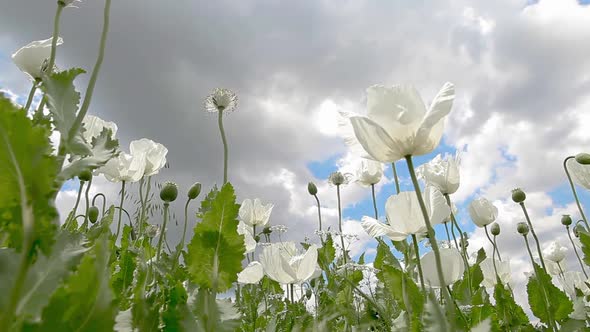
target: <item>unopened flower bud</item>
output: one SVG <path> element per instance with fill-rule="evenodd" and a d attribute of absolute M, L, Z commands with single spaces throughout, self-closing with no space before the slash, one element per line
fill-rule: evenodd
<path fill-rule="evenodd" d="M 193 186 L 189 189 L 188 194 L 188 198 L 191 200 L 196 199 L 199 195 L 201 191 L 201 187 L 202 187 L 201 183 L 197 182 L 193 184 Z"/>
<path fill-rule="evenodd" d="M 254 238 L 257 243 L 261 242 L 260 241 L 260 236 L 258 235 L 257 234 Z"/>
<path fill-rule="evenodd" d="M 175 183 L 171 182 L 165 182 L 162 187 L 160 191 L 160 197 L 163 201 L 167 203 L 172 202 L 177 199 L 178 193 L 178 187 Z"/>
<path fill-rule="evenodd" d="M 570 215 L 563 215 L 561 219 L 561 223 L 566 226 L 568 226 L 572 224 L 572 219 Z"/>
<path fill-rule="evenodd" d="M 517 203 L 521 203 L 525 201 L 526 197 L 526 195 L 522 189 L 518 188 L 512 190 L 512 200 Z"/>
<path fill-rule="evenodd" d="M 316 195 L 318 191 L 317 187 L 313 182 L 309 182 L 308 185 L 308 191 L 310 195 L 314 196 Z"/>
<path fill-rule="evenodd" d="M 529 232 L 529 226 L 524 222 L 519 222 L 517 225 L 517 229 L 518 233 L 524 236 L 526 236 Z"/>
<path fill-rule="evenodd" d="M 495 223 L 491 225 L 491 231 L 492 235 L 497 236 L 500 234 L 500 227 L 498 223 Z"/>
<path fill-rule="evenodd" d="M 309 299 L 311 298 L 312 294 L 312 292 L 310 288 L 309 287 L 306 291 L 306 298 Z"/>
<path fill-rule="evenodd" d="M 91 180 L 92 178 L 92 173 L 90 170 L 86 169 L 86 170 L 81 171 L 78 176 L 79 180 L 87 182 Z"/>
<path fill-rule="evenodd" d="M 580 164 L 585 165 L 590 165 L 590 154 L 586 153 L 580 153 L 575 156 L 575 160 Z"/>
<path fill-rule="evenodd" d="M 87 214 L 90 221 L 90 222 L 94 224 L 98 219 L 99 213 L 99 209 L 95 206 L 93 206 L 88 209 Z"/>
<path fill-rule="evenodd" d="M 346 183 L 347 179 L 346 178 L 342 173 L 337 171 L 338 172 L 333 172 L 329 177 L 328 181 L 334 185 L 338 186 Z"/>

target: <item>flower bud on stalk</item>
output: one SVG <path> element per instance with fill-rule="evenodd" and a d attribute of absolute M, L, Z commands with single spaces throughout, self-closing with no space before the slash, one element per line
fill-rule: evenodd
<path fill-rule="evenodd" d="M 346 184 L 347 180 L 345 176 L 340 172 L 333 172 L 329 177 L 329 182 L 337 186 L 344 184 Z"/>
<path fill-rule="evenodd" d="M 590 154 L 586 153 L 580 153 L 575 156 L 575 160 L 580 164 L 585 165 L 590 165 Z"/>
<path fill-rule="evenodd" d="M 196 199 L 199 195 L 201 191 L 202 186 L 201 183 L 197 182 L 189 189 L 188 194 L 188 198 L 191 200 Z"/>
<path fill-rule="evenodd" d="M 95 206 L 93 206 L 88 209 L 87 214 L 90 221 L 90 222 L 94 224 L 98 219 L 99 213 L 99 209 Z"/>
<path fill-rule="evenodd" d="M 162 187 L 162 188 L 160 192 L 160 197 L 163 201 L 167 203 L 172 202 L 177 199 L 178 193 L 178 187 L 175 183 L 171 182 L 166 182 Z"/>
<path fill-rule="evenodd" d="M 491 231 L 492 235 L 497 236 L 500 234 L 500 227 L 498 223 L 495 223 L 491 225 Z"/>
<path fill-rule="evenodd" d="M 571 225 L 573 221 L 570 215 L 563 215 L 561 219 L 561 221 L 562 225 L 567 226 Z"/>
<path fill-rule="evenodd" d="M 524 236 L 526 236 L 529 232 L 529 227 L 527 223 L 523 222 L 519 222 L 517 225 L 517 229 L 518 233 Z"/>
<path fill-rule="evenodd" d="M 308 191 L 310 195 L 315 196 L 318 192 L 317 186 L 312 182 L 309 182 L 308 185 Z"/>
<path fill-rule="evenodd" d="M 78 176 L 79 180 L 87 182 L 91 180 L 92 178 L 92 173 L 90 170 L 86 169 L 86 170 L 81 171 L 79 175 Z"/>
<path fill-rule="evenodd" d="M 518 188 L 512 190 L 512 200 L 517 203 L 521 203 L 525 201 L 526 197 L 526 195 L 522 189 Z"/>

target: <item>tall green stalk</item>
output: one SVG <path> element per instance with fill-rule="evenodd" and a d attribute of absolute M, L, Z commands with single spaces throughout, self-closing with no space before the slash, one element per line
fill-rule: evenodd
<path fill-rule="evenodd" d="M 321 211 L 321 207 L 319 199 L 317 196 L 318 195 L 313 195 L 316 201 L 317 205 L 318 214 L 319 228 L 320 233 L 322 230 L 322 222 Z"/>
<path fill-rule="evenodd" d="M 90 205 L 89 192 L 91 187 L 92 181 L 92 177 L 91 177 L 86 188 L 85 193 L 85 216 L 84 221 L 82 227 L 85 229 L 87 227 L 88 223 L 88 212 Z"/>
<path fill-rule="evenodd" d="M 397 195 L 398 194 L 400 193 L 400 189 L 399 180 L 396 168 L 395 162 L 392 163 L 392 168 L 394 180 L 396 191 Z"/>
<path fill-rule="evenodd" d="M 345 265 L 347 262 L 346 251 L 343 232 L 342 223 L 342 211 L 341 204 L 340 185 L 338 184 L 336 185 L 337 191 L 338 211 L 338 221 L 340 236 L 342 248 L 343 259 Z"/>
<path fill-rule="evenodd" d="M 566 225 L 566 231 L 569 239 L 572 245 L 575 254 L 581 267 L 582 271 L 584 274 L 587 279 L 588 277 L 588 275 L 585 269 L 585 266 L 582 261 L 580 257 L 575 244 L 571 236 L 569 227 L 570 226 Z"/>
<path fill-rule="evenodd" d="M 570 185 L 574 198 L 581 216 L 586 226 L 586 229 L 590 229 L 590 226 L 585 215 L 582 207 L 579 200 L 576 189 L 568 169 L 567 166 L 567 161 L 576 157 L 574 156 L 568 156 L 568 157 L 564 159 L 563 164 L 564 169 Z"/>
<path fill-rule="evenodd" d="M 119 209 L 119 214 L 118 218 L 117 231 L 115 237 L 115 242 L 119 236 L 121 223 L 122 217 L 122 213 L 125 195 L 125 189 L 126 181 L 122 181 L 121 191 L 121 195 Z"/>
<path fill-rule="evenodd" d="M 419 278 L 421 286 L 422 291 L 425 292 L 425 286 L 423 274 L 423 270 L 422 269 L 420 256 L 418 242 L 417 238 L 415 234 L 411 235 L 416 258 L 416 260 L 419 274 Z"/>
<path fill-rule="evenodd" d="M 166 232 L 166 228 L 168 219 L 169 202 L 164 202 L 163 223 L 162 229 L 159 238 L 157 247 L 156 260 L 159 260 L 163 241 L 165 232 Z"/>
<path fill-rule="evenodd" d="M 486 236 L 492 245 L 493 246 L 493 250 L 494 252 L 497 251 L 496 245 L 495 242 L 495 235 L 493 241 L 491 237 L 490 236 L 488 230 L 487 225 L 485 225 L 484 228 Z M 499 260 L 501 261 L 502 259 L 500 255 L 499 251 L 497 252 Z"/>
<path fill-rule="evenodd" d="M 375 184 L 371 184 L 372 196 L 373 204 L 375 219 L 378 219 L 378 211 L 376 201 Z"/>
<path fill-rule="evenodd" d="M 529 227 L 532 235 L 535 241 L 537 250 L 538 252 L 540 261 L 542 266 L 545 271 L 547 271 L 547 270 L 542 253 L 541 246 L 540 248 L 540 243 L 536 234 L 534 228 L 532 224 L 526 208 L 524 202 L 519 203 L 522 209 Z"/>
<path fill-rule="evenodd" d="M 222 115 L 223 113 L 223 109 L 219 109 L 218 112 L 218 124 L 222 140 L 224 151 L 224 163 L 223 170 L 224 168 L 223 177 L 223 184 L 227 183 L 228 179 L 228 146 L 223 125 L 223 119 Z"/>
<path fill-rule="evenodd" d="M 74 216 L 76 215 L 80 200 L 85 182 L 85 181 L 80 180 L 79 183 L 79 188 L 76 201 L 72 211 Z"/>
<path fill-rule="evenodd" d="M 30 91 L 25 105 L 23 109 L 26 111 L 24 112 L 28 112 L 34 98 L 35 93 L 37 89 L 37 86 L 38 82 L 36 81 L 34 81 Z"/>

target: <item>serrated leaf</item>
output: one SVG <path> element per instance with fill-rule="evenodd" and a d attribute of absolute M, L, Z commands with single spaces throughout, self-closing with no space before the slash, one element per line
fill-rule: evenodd
<path fill-rule="evenodd" d="M 21 254 L 17 253 L 14 249 L 10 248 L 0 248 L 0 294 L 4 294 L 0 298 L 0 312 L 4 312 L 6 306 L 9 299 L 9 295 L 13 287 L 15 280 L 15 271 L 18 271 L 19 264 L 21 259 Z"/>
<path fill-rule="evenodd" d="M 334 261 L 336 252 L 334 245 L 333 239 L 330 233 L 327 233 L 325 242 L 323 240 L 323 246 L 318 249 L 318 263 L 322 270 L 328 271 L 330 264 Z"/>
<path fill-rule="evenodd" d="M 118 298 L 119 308 L 125 310 L 129 308 L 131 303 L 131 295 L 132 291 L 131 287 L 136 266 L 137 253 L 134 247 L 129 248 L 129 239 L 131 231 L 131 227 L 129 225 L 125 225 L 123 229 L 121 241 L 121 247 L 119 251 L 119 257 L 113 264 L 115 272 L 112 274 L 111 283 L 113 289 Z"/>
<path fill-rule="evenodd" d="M 434 332 L 445 331 L 449 331 L 446 317 L 443 308 L 439 304 L 433 294 L 431 292 L 427 299 L 424 309 L 423 319 L 423 323 L 424 331 Z"/>
<path fill-rule="evenodd" d="M 540 319 L 544 323 L 548 324 L 550 320 L 550 315 L 555 321 L 560 322 L 568 319 L 569 314 L 573 311 L 573 305 L 565 293 L 555 286 L 551 281 L 551 277 L 545 270 L 541 268 L 534 262 L 535 274 L 530 277 L 527 285 L 527 289 L 529 304 L 534 315 Z"/>
<path fill-rule="evenodd" d="M 233 282 L 237 281 L 237 274 L 242 271 L 241 263 L 245 250 L 243 237 L 237 233 L 239 204 L 234 203 L 236 199 L 232 185 L 227 183 L 218 191 L 213 190 L 202 203 L 200 217 L 202 221 L 197 224 L 194 230 L 194 235 L 188 246 L 186 265 L 192 281 L 202 287 L 219 292 L 229 289 Z"/>
<path fill-rule="evenodd" d="M 382 239 L 377 239 L 378 243 L 376 256 L 374 262 L 374 268 L 380 269 L 384 266 L 392 266 L 401 271 L 401 265 L 395 256 L 391 252 L 390 248 Z"/>
<path fill-rule="evenodd" d="M 587 232 L 583 231 L 579 231 L 578 233 L 579 235 L 579 239 L 582 244 L 582 249 L 584 256 L 583 260 L 586 265 L 590 266 L 590 234 Z"/>
<path fill-rule="evenodd" d="M 384 283 L 386 289 L 394 298 L 397 301 L 400 308 L 412 313 L 412 319 L 414 322 L 418 322 L 424 309 L 424 295 L 414 281 L 410 278 L 402 271 L 390 265 L 382 265 L 377 275 L 380 281 Z"/>
<path fill-rule="evenodd" d="M 80 93 L 76 91 L 75 87 L 73 83 L 76 77 L 85 72 L 82 68 L 74 68 L 60 72 L 56 72 L 50 75 L 44 75 L 41 88 L 45 95 L 54 125 L 61 135 L 61 140 L 66 143 L 67 152 L 82 156 L 91 154 L 91 148 L 89 143 L 85 141 L 80 128 L 72 137 L 70 132 L 76 119 L 80 97 Z"/>
<path fill-rule="evenodd" d="M 110 129 L 105 128 L 98 137 L 93 139 L 91 150 L 89 155 L 74 160 L 63 169 L 58 176 L 60 183 L 72 178 L 84 170 L 93 170 L 105 165 L 109 160 L 117 155 L 119 145 L 118 140 L 112 138 L 112 133 Z"/>
<path fill-rule="evenodd" d="M 49 140 L 50 131 L 46 128 L 41 126 L 34 126 L 23 110 L 18 108 L 0 94 L 0 194 L 0 233 L 8 234 L 5 245 L 16 248 L 19 252 L 22 248 L 24 230 L 33 231 L 31 241 L 47 255 L 53 241 L 53 236 L 56 229 L 57 212 L 49 198 L 56 192 L 54 182 L 56 174 L 56 163 Z M 24 229 L 21 202 L 21 192 L 26 202 L 25 210 L 32 215 L 32 220 Z"/>
<path fill-rule="evenodd" d="M 494 298 L 496 302 L 496 317 L 501 327 L 510 328 L 529 326 L 529 322 L 528 318 L 521 307 L 516 303 L 509 290 L 507 290 L 503 284 L 499 283 L 495 285 L 494 292 Z"/>

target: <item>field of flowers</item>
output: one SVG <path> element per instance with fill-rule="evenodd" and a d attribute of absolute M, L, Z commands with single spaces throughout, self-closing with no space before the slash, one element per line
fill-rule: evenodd
<path fill-rule="evenodd" d="M 517 188 L 507 194 L 522 210 L 523 220 L 514 231 L 501 228 L 496 205 L 482 197 L 469 202 L 468 213 L 474 224 L 484 230 L 493 250 L 480 249 L 468 255 L 469 235 L 461 229 L 452 197 L 460 186 L 459 155 L 439 155 L 416 168 L 413 157 L 432 153 L 440 143 L 448 114 L 452 111 L 456 91 L 452 83 L 445 83 L 427 107 L 414 86 L 369 86 L 365 114 L 342 113 L 340 126 L 349 134 L 342 138 L 363 161 L 356 174 L 332 173 L 327 180 L 335 191 L 321 194 L 313 182 L 308 183 L 308 199 L 317 204 L 317 229 L 308 231 L 305 243 L 283 241 L 284 226 L 270 224 L 274 204 L 251 198 L 237 203 L 235 189 L 228 180 L 230 151 L 223 124 L 224 116 L 238 108 L 237 94 L 227 89 L 215 89 L 204 102 L 203 109 L 216 115 L 223 149 L 223 176 L 214 188 L 204 188 L 198 182 L 182 193 L 174 182 L 159 182 L 158 174 L 167 163 L 168 148 L 147 138 L 132 141 L 128 149 L 119 145 L 116 125 L 88 113 L 107 46 L 111 0 L 105 0 L 103 27 L 97 59 L 82 99 L 73 80 L 86 71 L 76 68 L 61 70 L 54 66 L 59 44 L 60 18 L 76 1 L 58 0 L 52 39 L 34 41 L 16 51 L 12 57 L 15 65 L 31 79 L 32 84 L 26 105 L 18 105 L 0 94 L 0 295 L 0 331 L 501 331 L 584 331 L 590 329 L 590 287 L 587 269 L 590 264 L 590 228 L 575 186 L 590 190 L 590 154 L 583 153 L 563 159 L 564 179 L 568 181 L 580 214 L 562 216 L 563 230 L 570 240 L 566 248 L 557 242 L 541 243 L 535 232 L 535 221 L 528 216 L 526 192 Z M 372 262 L 350 255 L 347 236 L 342 228 L 341 187 L 355 182 L 373 193 L 373 209 L 362 218 L 362 229 L 376 241 L 376 256 Z M 524 288 L 512 288 L 510 262 L 496 243 L 503 231 L 522 234 L 522 250 L 528 252 L 532 271 Z M 58 215 L 55 199 L 67 180 L 79 183 L 76 202 L 67 216 Z M 386 165 L 392 167 L 396 193 L 388 198 L 383 210 L 375 199 L 375 185 L 381 181 Z M 332 230 L 322 225 L 321 196 L 338 196 L 338 229 Z M 166 241 L 172 207 L 184 206 L 181 242 L 174 248 Z M 104 194 L 88 195 L 94 179 L 100 176 L 121 186 L 119 196 L 107 198 Z M 414 190 L 401 192 L 396 167 L 407 167 Z M 563 263 L 568 249 L 575 253 L 579 266 L 569 271 Z M 514 297 L 525 293 L 532 313 L 527 314 Z M 33 108 L 33 98 L 40 90 L 42 101 Z M 136 203 L 128 199 L 130 189 L 139 199 Z M 55 146 L 49 140 L 56 132 L 60 138 Z M 189 220 L 197 220 L 195 228 L 188 228 Z M 106 201 L 120 202 L 108 207 Z"/>

